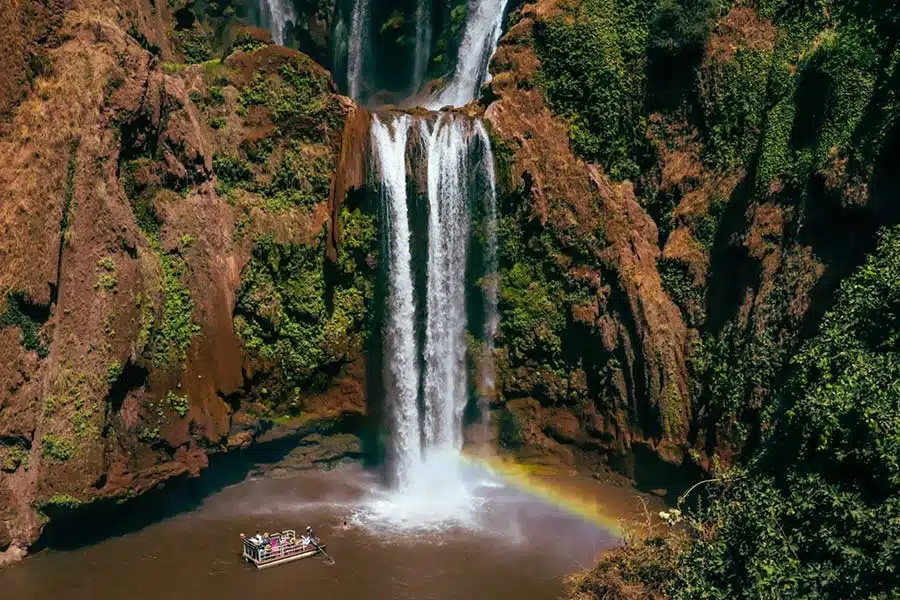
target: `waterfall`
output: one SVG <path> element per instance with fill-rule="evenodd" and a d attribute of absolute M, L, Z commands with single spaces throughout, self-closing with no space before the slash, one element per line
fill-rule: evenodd
<path fill-rule="evenodd" d="M 378 181 L 385 216 L 382 233 L 386 250 L 387 297 L 383 327 L 385 402 L 390 416 L 392 439 L 389 454 L 396 494 L 389 503 L 374 506 L 377 519 L 383 526 L 431 527 L 444 522 L 467 523 L 477 503 L 460 474 L 459 455 L 462 448 L 463 412 L 471 395 L 467 376 L 467 296 L 474 291 L 466 275 L 493 275 L 493 273 L 469 273 L 469 269 L 496 269 L 494 170 L 488 135 L 481 123 L 451 112 L 417 118 L 397 111 L 372 117 L 373 176 Z M 471 210 L 477 202 L 484 202 L 484 226 L 488 236 L 485 265 L 469 261 Z M 411 218 L 412 198 L 408 194 L 407 182 L 417 181 L 416 175 L 424 174 L 425 186 L 409 185 L 409 189 L 424 187 L 422 218 Z M 415 259 L 425 261 L 425 278 L 413 278 L 412 240 L 428 241 L 422 256 Z M 487 291 L 486 322 L 478 328 L 493 333 L 496 330 L 496 288 Z M 418 131 L 418 140 L 409 139 Z"/>
<path fill-rule="evenodd" d="M 412 86 L 413 91 L 418 90 L 424 82 L 431 51 L 431 39 L 432 33 L 430 0 L 418 0 L 416 12 L 416 27 L 414 67 Z"/>
<path fill-rule="evenodd" d="M 463 128 L 462 121 L 446 113 L 438 121 L 427 139 L 428 250 L 427 275 L 427 322 L 424 354 L 425 360 L 424 393 L 426 446 L 435 448 L 459 450 L 462 445 L 461 433 L 463 412 L 467 399 L 466 370 L 466 288 L 465 273 L 468 238 L 468 197 L 469 155 L 468 132 Z"/>
<path fill-rule="evenodd" d="M 354 0 L 349 38 L 347 66 L 347 84 L 348 94 L 355 100 L 359 100 L 364 75 L 368 50 L 369 12 L 369 0 Z"/>
<path fill-rule="evenodd" d="M 260 0 L 260 8 L 261 22 L 262 26 L 269 30 L 275 43 L 280 45 L 284 45 L 284 38 L 285 28 L 288 21 L 293 21 L 295 17 L 292 4 L 292 0 Z"/>
<path fill-rule="evenodd" d="M 417 401 L 418 383 L 418 359 L 415 330 L 415 308 L 411 261 L 409 222 L 406 185 L 406 147 L 411 118 L 403 114 L 397 117 L 388 125 L 382 123 L 377 116 L 372 118 L 371 139 L 377 158 L 383 203 L 387 217 L 385 225 L 388 237 L 388 292 L 385 329 L 384 333 L 386 364 L 385 379 L 389 398 L 393 407 L 393 448 L 394 472 L 400 487 L 408 485 L 411 472 L 421 460 L 421 439 Z"/>
<path fill-rule="evenodd" d="M 498 276 L 497 227 L 496 184 L 494 170 L 494 158 L 489 136 L 481 120 L 474 123 L 474 132 L 483 149 L 482 164 L 485 186 L 483 197 L 485 214 L 485 237 L 484 268 L 487 280 L 483 283 L 485 298 L 485 307 L 483 337 L 485 341 L 485 362 L 482 369 L 483 394 L 493 397 L 495 392 L 496 380 L 495 366 L 493 358 L 496 337 L 499 325 L 498 294 Z M 485 398 L 480 398 L 483 419 L 487 417 L 487 407 L 484 402 Z"/>
<path fill-rule="evenodd" d="M 433 110 L 447 105 L 458 106 L 465 105 L 476 96 L 481 86 L 489 80 L 489 63 L 500 39 L 502 22 L 507 0 L 469 0 L 467 8 L 467 17 L 463 38 L 459 49 L 455 71 L 446 87 L 429 104 Z"/>
<path fill-rule="evenodd" d="M 418 528 L 471 523 L 478 501 L 461 474 L 460 455 L 463 444 L 463 417 L 472 392 L 468 374 L 469 307 L 475 306 L 471 281 L 480 281 L 484 309 L 475 331 L 484 341 L 477 389 L 483 410 L 485 397 L 494 395 L 493 348 L 498 326 L 497 295 L 497 216 L 494 165 L 489 136 L 482 121 L 450 111 L 414 116 L 397 111 L 383 111 L 372 117 L 370 135 L 375 179 L 381 195 L 386 298 L 382 331 L 385 404 L 390 420 L 389 464 L 395 485 L 388 501 L 373 501 L 370 520 L 380 527 Z M 444 90 L 433 99 L 435 106 L 463 105 L 472 100 L 487 77 L 489 60 L 498 42 L 506 0 L 469 0 L 466 25 L 455 72 Z M 369 21 L 369 0 L 354 0 L 347 44 L 347 77 L 349 94 L 359 100 L 366 74 Z M 426 74 L 431 45 L 430 0 L 418 0 L 413 82 L 419 88 Z M 469 256 L 473 227 L 483 233 L 482 253 Z M 413 268 L 424 263 L 424 273 Z"/>

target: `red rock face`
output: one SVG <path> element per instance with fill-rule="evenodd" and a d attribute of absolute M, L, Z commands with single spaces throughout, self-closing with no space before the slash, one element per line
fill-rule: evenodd
<path fill-rule="evenodd" d="M 514 150 L 505 187 L 509 190 L 528 188 L 524 198 L 535 220 L 558 236 L 584 240 L 602 228 L 604 247 L 597 252 L 596 261 L 604 266 L 598 270 L 573 261 L 568 268 L 569 278 L 595 283 L 596 297 L 570 307 L 573 319 L 591 327 L 594 347 L 585 351 L 592 354 L 617 356 L 622 367 L 613 372 L 602 398 L 591 398 L 585 406 L 546 409 L 534 402 L 530 411 L 515 410 L 531 441 L 540 429 L 562 444 L 614 451 L 627 449 L 634 440 L 645 440 L 652 445 L 684 445 L 691 416 L 685 358 L 689 336 L 678 308 L 663 290 L 655 264 L 660 255 L 656 224 L 636 201 L 630 184 L 613 185 L 598 166 L 586 164 L 571 151 L 567 125 L 552 115 L 540 90 L 533 83 L 539 65 L 531 46 L 535 14 L 548 9 L 546 3 L 535 9 L 523 8 L 522 17 L 506 36 L 495 56 L 491 92 L 495 99 L 484 112 L 494 135 Z M 530 396 L 539 385 L 549 383 L 546 374 L 537 382 L 526 367 L 515 372 L 516 389 L 506 391 Z M 563 456 L 572 454 L 565 448 Z"/>
<path fill-rule="evenodd" d="M 6 29 L 0 40 L 23 51 L 3 60 L 22 61 L 21 54 L 36 43 L 53 63 L 15 107 L 17 90 L 4 97 L 0 112 L 10 111 L 0 139 L 0 239 L 0 314 L 20 315 L 0 329 L 0 550 L 13 559 L 39 536 L 46 514 L 99 499 L 134 497 L 173 477 L 198 475 L 207 464 L 207 454 L 250 444 L 260 435 L 262 422 L 273 418 L 272 407 L 255 405 L 247 393 L 253 386 L 244 374 L 270 373 L 270 367 L 250 359 L 235 332 L 232 315 L 253 238 L 236 235 L 239 220 L 256 235 L 268 235 L 294 243 L 307 243 L 325 227 L 335 229 L 326 197 L 310 210 L 287 209 L 277 219 L 219 193 L 212 163 L 217 152 L 236 152 L 242 142 L 273 130 L 271 116 L 262 111 L 237 116 L 239 90 L 252 82 L 254 73 L 277 72 L 285 62 L 299 60 L 327 78 L 320 67 L 302 61 L 294 51 L 270 47 L 249 55 L 238 53 L 212 77 L 199 66 L 166 75 L 159 60 L 105 16 L 118 8 L 76 2 L 64 27 L 50 18 L 28 30 Z M 268 436 L 307 435 L 336 420 L 365 412 L 363 370 L 351 361 L 329 389 L 308 403 L 302 422 L 285 424 Z M 190 295 L 192 331 L 181 361 L 164 361 L 149 353 L 148 326 L 165 320 L 178 284 Z M 341 144 L 341 126 L 352 105 L 334 96 L 328 126 L 314 150 L 335 161 Z M 151 204 L 162 226 L 153 240 L 143 230 L 132 193 L 158 189 Z M 152 18 L 143 5 L 133 7 L 142 32 L 167 54 L 167 41 L 154 33 L 165 29 L 165 13 Z M 213 101 L 226 125 L 212 128 L 211 88 L 215 86 L 225 98 Z M 53 29 L 61 43 L 42 46 L 42 33 Z M 314 134 L 323 123 L 297 124 Z M 55 19 L 65 6 L 61 3 L 52 10 Z M 133 162 L 143 153 L 154 160 Z"/>

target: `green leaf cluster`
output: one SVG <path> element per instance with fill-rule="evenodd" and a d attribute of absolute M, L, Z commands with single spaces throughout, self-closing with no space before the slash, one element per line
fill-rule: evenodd
<path fill-rule="evenodd" d="M 21 332 L 21 340 L 24 347 L 28 350 L 35 350 L 41 358 L 45 358 L 49 353 L 49 349 L 45 346 L 40 337 L 40 329 L 43 324 L 29 309 L 31 305 L 27 301 L 23 293 L 8 292 L 7 297 L 7 309 L 0 317 L 0 330 L 9 327 L 18 327 Z"/>
<path fill-rule="evenodd" d="M 267 236 L 257 238 L 253 251 L 253 257 L 243 273 L 235 313 L 235 328 L 248 351 L 279 370 L 288 388 L 307 389 L 323 389 L 344 363 L 361 350 L 368 330 L 369 318 L 368 306 L 373 298 L 373 262 L 377 242 L 374 218 L 361 210 L 345 208 L 341 212 L 343 234 L 335 265 L 326 261 L 324 235 L 312 245 L 281 243 Z"/>
<path fill-rule="evenodd" d="M 653 0 L 587 0 L 577 3 L 567 4 L 564 13 L 548 21 L 539 21 L 536 33 L 536 47 L 541 63 L 540 83 L 550 101 L 552 109 L 569 121 L 571 142 L 575 151 L 590 160 L 600 162 L 615 179 L 631 177 L 638 173 L 638 156 L 642 154 L 643 106 L 648 25 L 648 16 L 654 4 Z"/>
<path fill-rule="evenodd" d="M 900 583 L 900 401 L 900 227 L 885 231 L 877 251 L 854 275 L 842 283 L 837 304 L 824 318 L 818 332 L 791 361 L 791 376 L 779 394 L 769 431 L 756 458 L 714 487 L 709 501 L 693 512 L 693 540 L 680 560 L 679 577 L 670 590 L 673 598 L 892 598 Z"/>

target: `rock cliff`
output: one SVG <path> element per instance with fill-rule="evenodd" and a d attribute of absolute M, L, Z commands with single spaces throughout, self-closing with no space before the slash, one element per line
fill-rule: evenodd
<path fill-rule="evenodd" d="M 360 444 L 379 412 L 367 394 L 367 354 L 378 259 L 378 218 L 366 178 L 367 112 L 339 94 L 328 68 L 341 72 L 329 57 L 332 27 L 346 3 L 297 2 L 299 22 L 288 42 L 306 52 L 271 45 L 266 32 L 245 26 L 254 9 L 243 2 L 220 2 L 201 13 L 185 3 L 10 0 L 0 16 L 0 479 L 0 550 L 15 558 L 37 539 L 46 521 L 76 514 L 86 506 L 135 498 L 170 478 L 198 475 L 211 455 L 291 436 L 303 441 L 292 461 L 318 465 L 364 454 Z M 512 2 L 502 41 L 492 63 L 492 79 L 465 112 L 484 117 L 490 130 L 499 183 L 500 332 L 495 356 L 501 383 L 490 403 L 497 442 L 522 457 L 596 469 L 606 463 L 657 489 L 688 468 L 704 469 L 752 451 L 764 435 L 795 354 L 818 329 L 840 286 L 876 248 L 876 230 L 900 221 L 892 159 L 900 148 L 896 111 L 896 27 L 852 3 L 848 11 L 793 11 L 777 2 L 656 2 L 638 0 Z M 434 21 L 441 51 L 428 58 L 427 73 L 440 86 L 448 52 L 458 41 L 462 3 L 454 0 Z M 399 3 L 384 3 L 376 46 L 387 58 L 402 54 L 411 25 Z M 409 84 L 388 74 L 382 83 L 396 92 Z"/>
<path fill-rule="evenodd" d="M 329 191 L 345 121 L 357 109 L 336 92 L 327 71 L 296 51 L 272 46 L 251 31 L 236 35 L 226 59 L 188 65 L 163 35 L 174 17 L 152 3 L 114 6 L 105 3 L 75 2 L 52 5 L 39 18 L 5 30 L 3 37 L 18 54 L 3 53 L 18 68 L 30 60 L 41 69 L 31 74 L 4 68 L 15 81 L 4 100 L 0 153 L 2 298 L 0 309 L 0 546 L 15 555 L 37 538 L 45 521 L 93 502 L 130 499 L 175 476 L 199 474 L 209 455 L 285 435 L 305 436 L 360 430 L 346 423 L 365 412 L 363 346 L 372 219 L 356 207 L 330 213 Z M 348 246 L 335 249 L 336 267 L 326 267 L 326 235 L 342 218 Z M 359 455 L 358 445 L 319 454 L 309 462 Z"/>

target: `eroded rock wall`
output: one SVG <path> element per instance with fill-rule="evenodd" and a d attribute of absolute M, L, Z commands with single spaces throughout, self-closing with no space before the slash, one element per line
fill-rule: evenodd
<path fill-rule="evenodd" d="M 280 437 L 358 434 L 355 417 L 364 413 L 365 265 L 371 219 L 353 207 L 331 213 L 328 195 L 346 118 L 356 109 L 336 93 L 328 73 L 303 55 L 247 36 L 233 54 L 198 65 L 163 61 L 183 59 L 166 43 L 167 9 L 141 3 L 130 8 L 76 1 L 51 24 L 59 45 L 40 46 L 48 61 L 16 106 L 12 95 L 0 142 L 1 301 L 0 310 L 0 547 L 12 558 L 37 539 L 45 521 L 100 500 L 132 498 L 173 477 L 199 474 L 210 454 Z M 355 249 L 332 248 L 338 267 L 326 266 L 326 232 L 351 211 Z M 358 445 L 327 442 L 322 452 L 310 452 L 309 464 L 359 454 Z M 34 26 L 29 43 L 41 43 L 42 27 Z M 298 275 L 287 268 L 291 260 L 304 268 Z"/>

